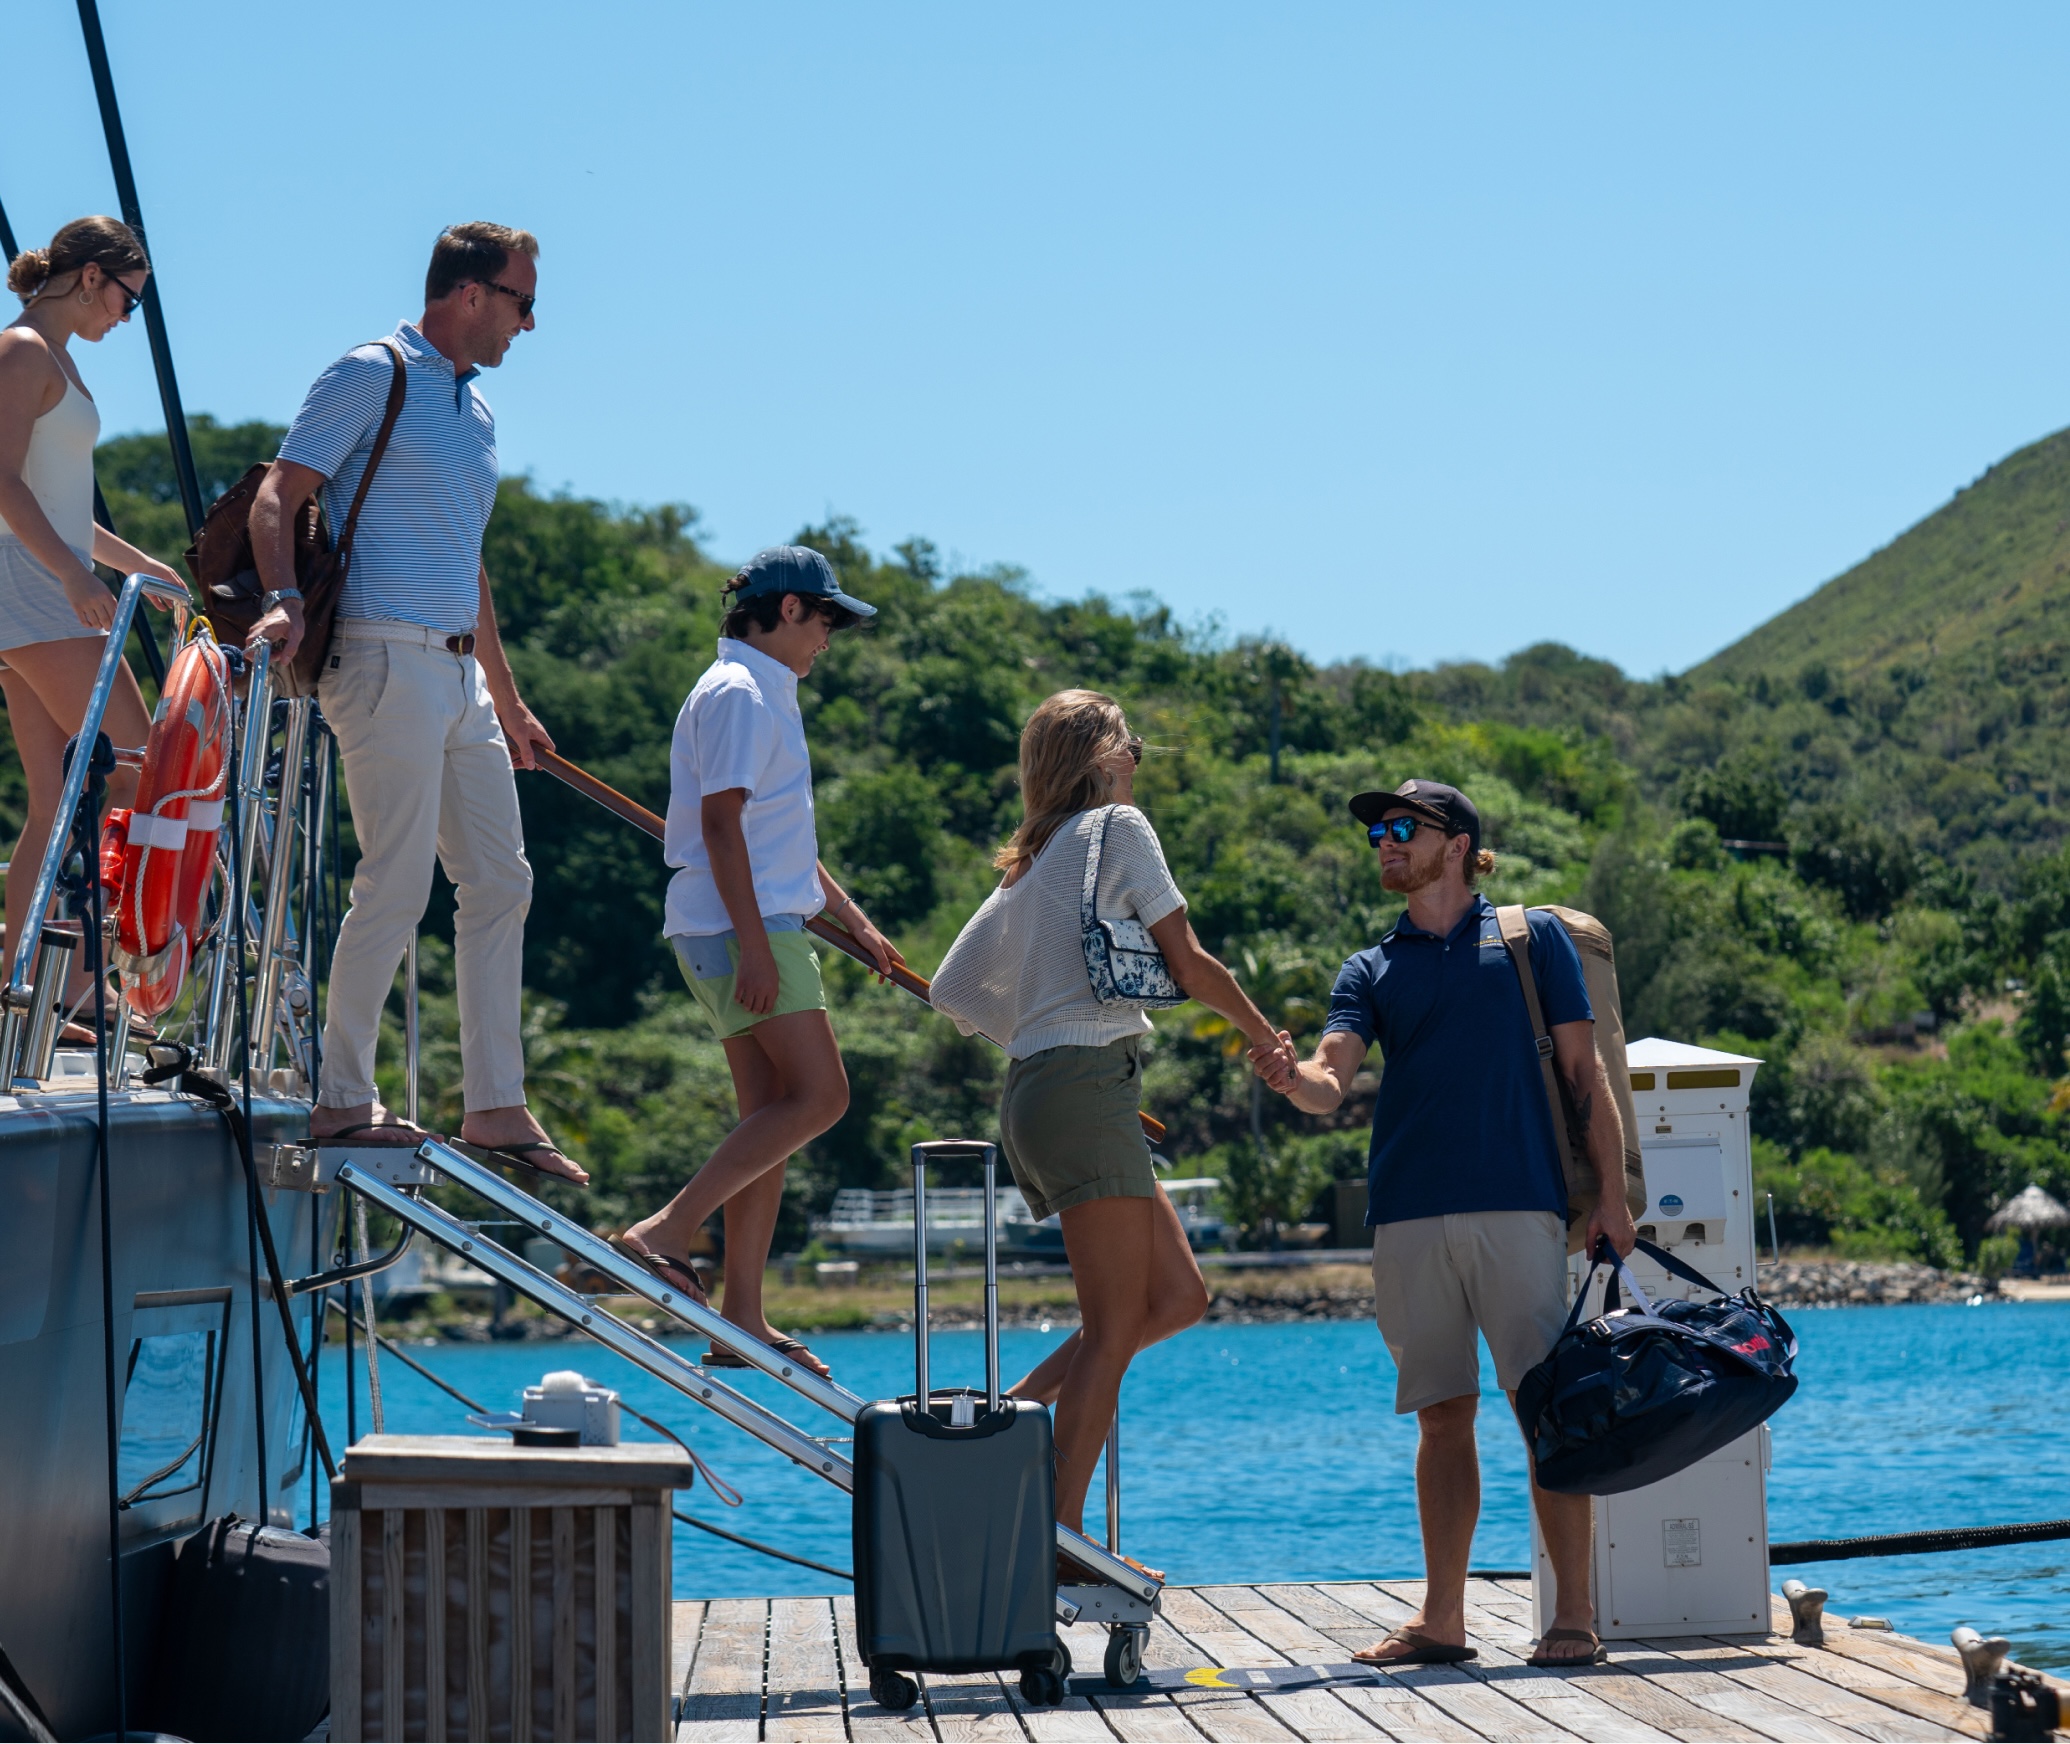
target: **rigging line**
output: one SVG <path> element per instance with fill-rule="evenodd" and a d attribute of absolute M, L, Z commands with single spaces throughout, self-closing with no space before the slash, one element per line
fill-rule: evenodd
<path fill-rule="evenodd" d="M 235 981 L 238 1047 L 242 1062 L 243 1124 L 238 1140 L 246 1174 L 255 1442 L 257 1473 L 257 1520 L 262 1527 L 271 1524 L 267 1486 L 266 1407 L 259 1294 L 258 1223 L 262 1213 L 250 1143 L 250 1017 L 245 968 L 247 947 L 245 920 L 249 899 L 250 872 L 243 859 L 242 782 L 234 777 L 226 781 L 231 841 L 232 954 L 230 972 Z M 249 693 L 240 731 L 233 708 L 228 768 L 241 769 L 241 742 L 254 730 Z M 256 727 L 270 738 L 270 715 Z M 80 0 L 83 11 L 93 0 Z"/>
<path fill-rule="evenodd" d="M 75 736 L 67 752 L 89 757 L 87 777 L 70 825 L 85 890 L 74 890 L 74 906 L 83 907 L 89 971 L 94 997 L 97 1112 L 95 1145 L 98 1162 L 108 1518 L 115 1736 L 127 1737 L 127 1668 L 121 1558 L 120 1425 L 116 1368 L 108 1050 L 102 892 L 97 839 L 106 772 L 113 769 L 112 744 L 102 731 L 89 749 Z"/>
<path fill-rule="evenodd" d="M 1948 1552 L 2070 1539 L 2070 1518 L 2047 1521 L 1802 1541 L 1771 1545 L 1769 1559 L 1771 1566 L 1858 1558 Z"/>
<path fill-rule="evenodd" d="M 672 1508 L 672 1515 L 678 1521 L 759 1553 L 852 1582 L 854 1577 L 851 1572 L 767 1545 Z"/>
<path fill-rule="evenodd" d="M 158 290 L 160 276 L 154 265 L 143 287 L 143 310 L 189 536 L 199 532 L 204 510 Z M 123 219 L 150 252 L 98 12 L 95 0 L 76 1 Z"/>
<path fill-rule="evenodd" d="M 488 1408 L 433 1372 L 389 1338 L 369 1330 L 365 1322 L 335 1302 L 330 1309 L 346 1317 L 348 1339 L 355 1327 L 434 1386 L 474 1412 L 486 1413 Z M 773 1547 L 672 1508 L 673 1518 L 717 1537 L 765 1555 L 852 1582 L 853 1572 Z M 636 1419 L 684 1447 L 722 1502 L 732 1486 L 723 1484 L 677 1433 L 639 1411 L 625 1407 Z M 734 1491 L 729 1506 L 739 1506 L 738 1491 Z"/>
<path fill-rule="evenodd" d="M 0 203 L 0 253 L 9 264 L 19 251 L 15 237 L 5 212 L 4 203 Z"/>

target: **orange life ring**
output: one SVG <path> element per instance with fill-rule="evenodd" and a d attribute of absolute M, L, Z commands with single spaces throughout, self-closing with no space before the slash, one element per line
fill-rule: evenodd
<path fill-rule="evenodd" d="M 226 659 L 204 622 L 172 662 L 152 724 L 137 796 L 127 821 L 114 962 L 121 974 L 124 996 L 133 1011 L 147 1019 L 167 1011 L 178 998 L 191 961 L 193 932 L 213 866 L 226 789 L 229 686 Z"/>

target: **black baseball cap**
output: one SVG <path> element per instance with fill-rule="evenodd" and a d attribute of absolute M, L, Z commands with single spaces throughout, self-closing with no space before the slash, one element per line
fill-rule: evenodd
<path fill-rule="evenodd" d="M 738 601 L 770 594 L 796 593 L 803 596 L 830 600 L 861 619 L 877 615 L 874 607 L 842 591 L 832 565 L 823 554 L 809 547 L 790 545 L 767 548 L 749 559 L 725 589 Z"/>
<path fill-rule="evenodd" d="M 1370 791 L 1357 794 L 1348 801 L 1349 810 L 1360 823 L 1369 829 L 1391 810 L 1408 810 L 1439 826 L 1448 835 L 1467 835 L 1470 853 L 1479 850 L 1482 826 L 1480 816 L 1472 801 L 1454 787 L 1440 782 L 1411 778 L 1392 791 Z"/>

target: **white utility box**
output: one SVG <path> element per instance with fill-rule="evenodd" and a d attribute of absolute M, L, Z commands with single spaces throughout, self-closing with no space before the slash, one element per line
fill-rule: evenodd
<path fill-rule="evenodd" d="M 1673 1477 L 1643 1488 L 1596 1499 L 1593 1573 L 1597 1631 L 1605 1640 L 1768 1631 L 1769 1580 L 1765 1485 L 1769 1440 L 1765 1425 Z M 1756 1279 L 1756 1238 L 1748 1108 L 1756 1059 L 1648 1037 L 1627 1048 L 1648 1200 L 1638 1233 L 1733 1293 Z M 1638 1253 L 1628 1263 L 1649 1297 L 1687 1299 L 1702 1293 Z M 1553 1587 L 1550 1564 L 1533 1520 L 1534 1620 L 1540 1633 L 1551 1624 Z M 1570 1257 L 1570 1301 L 1589 1273 L 1585 1255 Z"/>

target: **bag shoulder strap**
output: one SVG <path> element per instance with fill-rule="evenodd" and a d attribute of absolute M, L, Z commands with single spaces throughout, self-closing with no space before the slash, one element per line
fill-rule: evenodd
<path fill-rule="evenodd" d="M 1088 845 L 1081 897 L 1081 927 L 1091 927 L 1097 921 L 1096 888 L 1101 864 L 1103 843 L 1108 821 L 1114 808 L 1109 806 L 1096 810 Z"/>
<path fill-rule="evenodd" d="M 356 526 L 373 480 L 403 409 L 407 388 L 406 368 L 401 351 L 390 338 L 379 341 L 391 354 L 392 376 L 383 416 L 373 443 L 366 468 L 358 485 L 336 548 L 338 569 L 342 573 L 349 563 Z"/>
<path fill-rule="evenodd" d="M 1636 1250 L 1641 1251 L 1671 1274 L 1721 1297 L 1729 1293 L 1691 1266 L 1653 1243 L 1641 1237 L 1636 1241 Z"/>
<path fill-rule="evenodd" d="M 1530 933 L 1527 911 L 1522 905 L 1504 905 L 1495 910 L 1501 935 L 1520 981 L 1540 1067 L 1557 1149 L 1565 1171 L 1571 1176 L 1573 1163 L 1564 1104 L 1554 1063 L 1554 1045 L 1546 1023 L 1530 957 Z"/>

